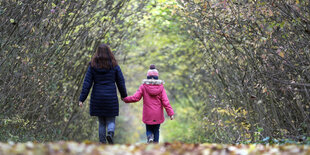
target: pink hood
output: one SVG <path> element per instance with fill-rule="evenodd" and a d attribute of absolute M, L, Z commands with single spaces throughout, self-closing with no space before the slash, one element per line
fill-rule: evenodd
<path fill-rule="evenodd" d="M 144 87 L 146 91 L 149 95 L 153 96 L 160 95 L 158 94 L 162 93 L 163 89 L 164 89 L 163 85 L 152 85 L 144 84 Z"/>
<path fill-rule="evenodd" d="M 129 103 L 134 102 L 138 102 L 143 96 L 143 122 L 150 125 L 155 124 L 160 124 L 165 121 L 164 120 L 164 116 L 163 109 L 164 107 L 168 115 L 169 116 L 173 116 L 174 112 L 170 104 L 165 90 L 163 84 L 149 84 L 143 83 L 139 88 L 136 93 L 132 96 L 127 96 L 129 97 L 124 98 L 124 102 Z"/>

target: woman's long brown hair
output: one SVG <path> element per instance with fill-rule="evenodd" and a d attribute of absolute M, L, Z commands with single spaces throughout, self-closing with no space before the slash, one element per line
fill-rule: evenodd
<path fill-rule="evenodd" d="M 95 68 L 100 68 L 109 69 L 118 65 L 116 60 L 112 52 L 111 51 L 110 47 L 106 44 L 100 44 L 97 49 L 95 54 L 93 56 L 91 62 L 91 66 Z"/>

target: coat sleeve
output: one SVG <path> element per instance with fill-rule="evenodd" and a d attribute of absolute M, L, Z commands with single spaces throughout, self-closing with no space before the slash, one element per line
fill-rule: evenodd
<path fill-rule="evenodd" d="M 129 96 L 125 98 L 124 97 L 124 102 L 127 103 L 137 102 L 142 98 L 143 90 L 143 86 L 142 84 L 133 96 Z"/>
<path fill-rule="evenodd" d="M 125 84 L 125 80 L 122 73 L 121 69 L 118 65 L 116 68 L 116 82 L 119 92 L 120 93 L 122 98 L 123 98 L 127 97 L 127 93 Z"/>
<path fill-rule="evenodd" d="M 162 104 L 164 107 L 168 115 L 169 116 L 175 115 L 174 114 L 174 112 L 169 102 L 168 96 L 167 95 L 165 89 L 163 89 L 162 94 Z"/>
<path fill-rule="evenodd" d="M 89 66 L 86 73 L 83 84 L 82 91 L 80 95 L 79 101 L 84 102 L 86 99 L 89 93 L 91 86 L 92 88 L 93 82 L 93 75 L 91 71 L 91 67 Z"/>

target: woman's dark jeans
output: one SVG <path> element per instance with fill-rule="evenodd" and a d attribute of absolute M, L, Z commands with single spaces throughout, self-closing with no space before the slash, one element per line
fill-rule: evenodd
<path fill-rule="evenodd" d="M 151 137 L 153 133 L 154 137 L 154 142 L 157 143 L 159 142 L 159 132 L 160 124 L 150 125 L 146 124 L 146 135 L 147 137 Z"/>
<path fill-rule="evenodd" d="M 102 143 L 106 143 L 106 129 L 107 127 L 107 132 L 113 132 L 114 134 L 115 128 L 115 116 L 111 117 L 106 117 L 98 116 L 99 124 L 99 141 Z"/>

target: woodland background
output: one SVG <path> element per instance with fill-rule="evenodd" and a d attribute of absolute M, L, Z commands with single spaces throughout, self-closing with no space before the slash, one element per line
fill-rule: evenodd
<path fill-rule="evenodd" d="M 87 65 L 95 51 L 95 47 L 101 43 L 107 43 L 111 46 L 125 77 L 128 94 L 133 94 L 146 76 L 149 65 L 154 63 L 159 71 L 160 79 L 164 80 L 169 99 L 176 113 L 174 121 L 167 120 L 161 127 L 161 142 L 171 142 L 175 141 L 194 143 L 310 143 L 310 2 L 298 0 L 145 0 L 91 0 L 87 1 L 69 0 L 0 0 L 0 142 L 12 141 L 17 142 L 34 141 L 43 142 L 65 140 L 83 141 L 85 140 L 98 141 L 98 123 L 96 117 L 90 117 L 88 111 L 89 96 L 84 108 L 78 108 L 78 99 Z M 117 119 L 115 139 L 117 143 L 138 143 L 145 142 L 145 127 L 141 120 L 142 114 L 142 102 L 130 104 L 120 103 L 120 115 Z"/>

